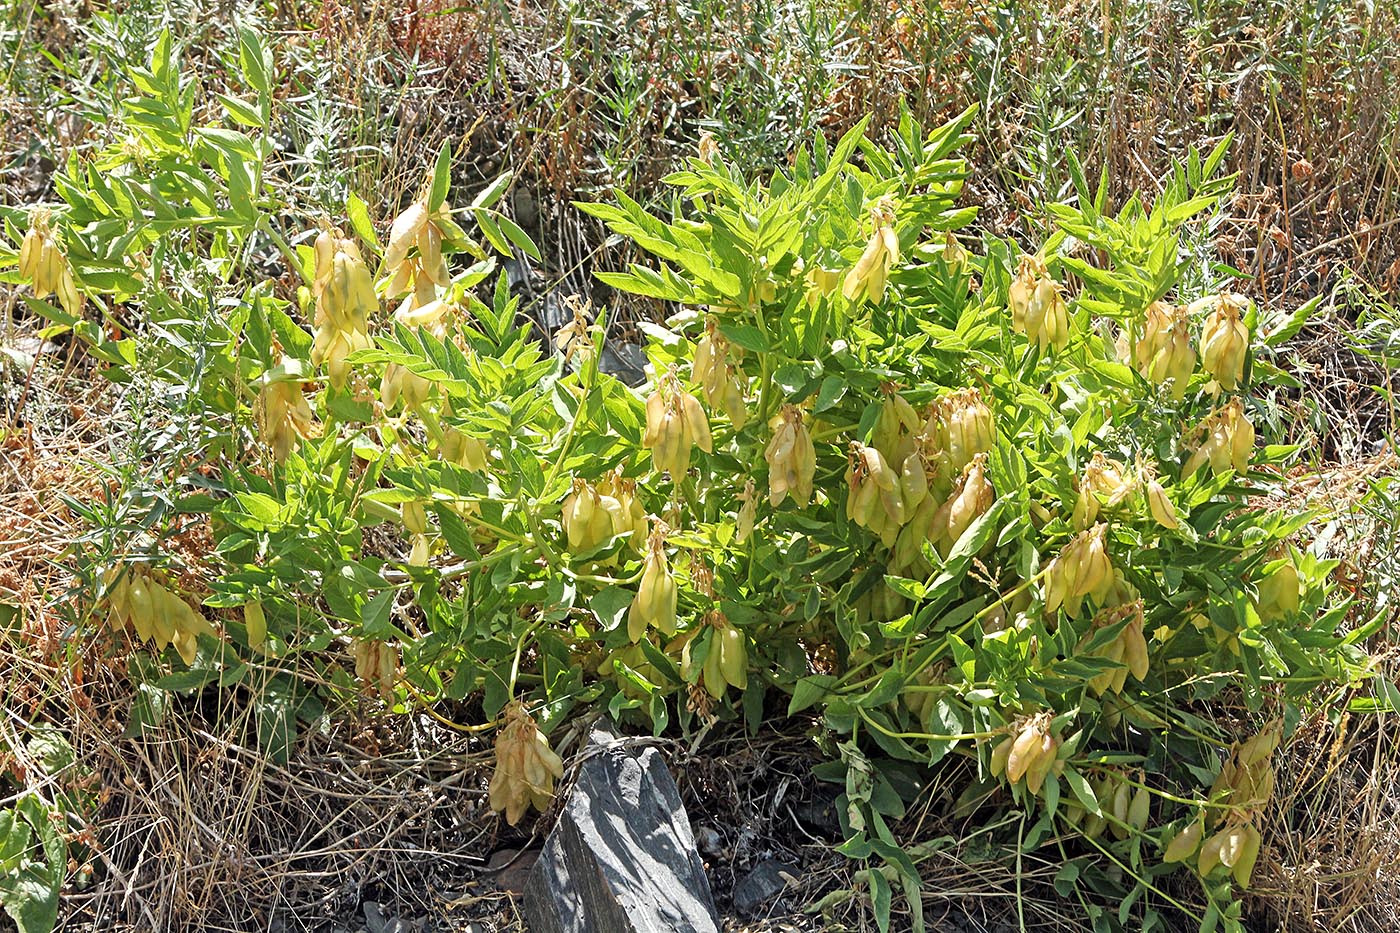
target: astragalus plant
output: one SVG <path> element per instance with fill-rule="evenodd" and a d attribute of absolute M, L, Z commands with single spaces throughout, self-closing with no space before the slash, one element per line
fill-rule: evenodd
<path fill-rule="evenodd" d="M 737 719 L 751 729 L 781 713 L 807 717 L 830 760 L 818 774 L 841 782 L 842 853 L 868 863 L 858 876 L 883 927 L 899 889 L 918 928 L 921 848 L 899 826 L 938 770 L 958 793 L 949 806 L 1007 846 L 1064 864 L 1055 884 L 1081 900 L 1095 929 L 1162 928 L 1169 871 L 1201 875 L 1200 925 L 1239 928 L 1238 891 L 1269 844 L 1256 819 L 1274 787 L 1270 756 L 1321 682 L 1354 676 L 1343 606 L 1328 597 L 1330 564 L 1297 545 L 1308 518 L 1280 494 L 1290 448 L 1271 443 L 1273 351 L 1303 319 L 1272 320 L 1220 281 L 1230 270 L 1198 263 L 1198 224 L 1232 187 L 1216 174 L 1225 149 L 1186 154 L 1150 203 L 1133 199 L 1112 213 L 1076 168 L 1073 202 L 1049 206 L 1058 228 L 1038 245 L 957 237 L 975 211 L 958 205 L 970 113 L 927 134 L 906 115 L 881 147 L 859 126 L 830 149 L 820 137 L 771 178 L 741 178 L 712 142 L 668 181 L 675 193 L 663 219 L 626 197 L 581 206 L 655 259 L 600 278 L 654 302 L 648 385 L 636 391 L 600 371 L 604 313 L 584 307 L 548 342 L 522 325 L 502 275 L 487 296 L 495 254 L 536 247 L 494 206 L 509 178 L 469 200 L 453 198 L 446 147 L 409 207 L 378 229 L 357 197 L 340 218 L 298 217 L 290 232 L 268 172 L 269 56 L 245 33 L 240 58 L 248 98 L 223 94 L 223 118 L 197 126 L 167 42 L 138 76 L 143 93 L 126 116 L 129 141 L 67 165 L 56 185 L 65 202 L 6 214 L 17 272 L 35 308 L 80 332 L 112 378 L 165 388 L 199 429 L 202 489 L 179 476 L 155 498 L 171 507 L 126 525 L 126 549 L 96 556 L 92 638 L 114 653 L 162 652 L 129 669 L 152 691 L 247 688 L 265 748 L 284 756 L 296 730 L 363 692 L 402 712 L 465 700 L 479 731 L 499 730 L 489 802 L 513 822 L 550 801 L 564 764 L 548 739 L 569 716 L 598 710 L 659 733 Z M 216 547 L 203 568 L 178 568 L 160 540 L 176 516 L 207 516 Z M 274 243 L 300 287 L 264 280 L 247 258 L 256 244 Z M 176 570 L 202 573 L 207 590 L 178 589 Z"/>

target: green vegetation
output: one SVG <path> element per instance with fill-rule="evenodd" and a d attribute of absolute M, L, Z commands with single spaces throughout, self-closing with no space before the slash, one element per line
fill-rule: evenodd
<path fill-rule="evenodd" d="M 0 900 L 23 933 L 101 925 L 185 929 L 264 923 L 327 879 L 364 878 L 356 851 L 397 864 L 448 839 L 471 861 L 546 810 L 592 716 L 671 742 L 684 772 L 736 739 L 780 743 L 833 793 L 839 826 L 795 909 L 827 928 L 926 928 L 946 878 L 971 877 L 1000 920 L 1025 929 L 1367 929 L 1397 905 L 1386 719 L 1400 707 L 1389 643 L 1396 515 L 1389 401 L 1395 289 L 1395 7 L 1322 11 L 1289 5 L 1021 10 L 957 4 L 866 9 L 834 4 L 343 7 L 326 3 L 217 10 L 163 4 L 67 14 L 20 2 L 0 24 L 7 71 L 0 277 L 7 303 L 5 452 L 15 466 L 7 540 L 38 539 L 5 557 Z M 650 367 L 637 389 L 602 371 L 606 348 L 636 339 Z M 411 817 L 382 790 L 406 779 L 433 798 Z M 473 828 L 403 843 L 427 815 Z M 685 789 L 700 811 L 725 791 L 698 778 Z M 1331 874 L 1309 881 L 1297 868 L 1326 857 Z M 558 300 L 563 327 L 531 323 Z"/>

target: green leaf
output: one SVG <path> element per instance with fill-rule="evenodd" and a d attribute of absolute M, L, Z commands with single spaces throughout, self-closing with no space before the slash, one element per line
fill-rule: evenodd
<path fill-rule="evenodd" d="M 430 213 L 438 211 L 446 200 L 450 184 L 451 162 L 451 145 L 450 140 L 444 140 L 438 154 L 434 169 L 431 189 L 427 205 Z"/>
<path fill-rule="evenodd" d="M 493 248 L 506 257 L 514 256 L 510 242 L 504 234 L 491 212 L 483 209 L 475 209 L 473 213 L 480 229 Z"/>
<path fill-rule="evenodd" d="M 260 109 L 255 105 L 236 97 L 220 93 L 216 95 L 223 105 L 230 118 L 241 125 L 253 128 L 264 128 L 265 124 Z"/>
<path fill-rule="evenodd" d="M 623 587 L 612 586 L 601 590 L 589 600 L 589 606 L 597 617 L 600 625 L 604 631 L 612 631 L 621 625 L 628 609 L 633 601 L 635 593 Z"/>
<path fill-rule="evenodd" d="M 238 29 L 239 37 L 239 65 L 246 82 L 262 95 L 267 97 L 271 92 L 270 78 L 272 70 L 272 59 L 270 51 L 263 43 L 258 33 L 249 27 L 240 25 Z"/>
<path fill-rule="evenodd" d="M 396 591 L 391 589 L 377 594 L 365 603 L 362 612 L 362 635 L 367 638 L 386 639 L 397 634 L 390 620 Z"/>
<path fill-rule="evenodd" d="M 835 676 L 818 674 L 800 678 L 794 686 L 788 710 L 788 715 L 792 715 L 802 710 L 810 707 L 824 700 L 829 695 L 837 680 Z"/>
<path fill-rule="evenodd" d="M 507 238 L 520 250 L 537 261 L 543 262 L 542 257 L 537 247 L 525 231 L 505 215 L 497 215 L 497 222 Z"/>
<path fill-rule="evenodd" d="M 477 194 L 469 206 L 472 210 L 489 208 L 494 206 L 507 191 L 514 178 L 513 173 L 508 171 L 495 179 L 490 185 Z"/>
<path fill-rule="evenodd" d="M 369 215 L 368 208 L 365 202 L 352 191 L 347 198 L 346 209 L 352 228 L 363 242 L 377 252 L 382 252 L 382 248 Z"/>
<path fill-rule="evenodd" d="M 1102 812 L 1096 796 L 1088 781 L 1074 767 L 1066 766 L 1063 776 L 1070 787 L 1075 796 L 1089 812 L 1097 816 L 1101 816 Z"/>
<path fill-rule="evenodd" d="M 888 933 L 891 924 L 892 890 L 889 882 L 879 869 L 872 868 L 867 871 L 870 883 L 872 905 L 878 929 L 882 933 Z"/>
<path fill-rule="evenodd" d="M 1321 306 L 1324 296 L 1318 295 L 1309 300 L 1298 308 L 1281 324 L 1269 332 L 1264 338 L 1264 343 L 1270 347 L 1277 347 L 1284 344 L 1298 334 L 1316 311 Z"/>

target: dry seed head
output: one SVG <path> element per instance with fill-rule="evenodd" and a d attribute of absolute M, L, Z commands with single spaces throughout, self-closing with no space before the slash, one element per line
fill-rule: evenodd
<path fill-rule="evenodd" d="M 742 544 L 750 537 L 753 531 L 756 518 L 757 492 L 752 477 L 745 480 L 745 488 L 738 496 L 741 504 L 736 516 L 736 525 L 735 538 L 738 543 Z"/>
<path fill-rule="evenodd" d="M 714 134 L 706 130 L 701 132 L 697 146 L 697 158 L 711 167 L 719 156 L 719 147 L 717 139 Z"/>
<path fill-rule="evenodd" d="M 498 731 L 495 743 L 496 767 L 490 783 L 488 797 L 491 809 L 504 813 L 509 824 L 515 825 L 531 805 L 541 811 L 547 808 L 554 795 L 554 782 L 564 774 L 562 762 L 519 701 L 511 701 L 502 713 L 503 727 Z"/>
<path fill-rule="evenodd" d="M 564 354 L 566 363 L 574 360 L 580 368 L 587 366 L 594 356 L 594 330 L 589 303 L 571 294 L 565 298 L 565 304 L 572 309 L 572 318 L 556 331 L 553 340 L 555 348 Z"/>
<path fill-rule="evenodd" d="M 254 405 L 254 414 L 260 440 L 265 444 L 277 462 L 283 462 L 300 439 L 310 435 L 313 413 L 297 381 L 264 381 Z"/>

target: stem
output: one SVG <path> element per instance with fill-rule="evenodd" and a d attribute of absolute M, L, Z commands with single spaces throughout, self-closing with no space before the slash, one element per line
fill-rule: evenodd
<path fill-rule="evenodd" d="M 994 737 L 1002 733 L 996 731 L 939 735 L 924 733 L 907 733 L 895 732 L 887 729 L 871 718 L 865 710 L 858 708 L 859 715 L 869 726 L 889 737 L 905 739 L 917 739 L 931 741 L 950 741 L 975 740 Z"/>
<path fill-rule="evenodd" d="M 595 388 L 599 367 L 599 361 L 596 355 L 587 365 L 588 380 L 584 385 L 584 394 L 579 398 L 576 411 L 570 422 L 560 448 L 558 455 L 552 464 L 543 488 L 547 490 L 552 486 L 560 470 L 572 447 L 577 428 L 584 415 L 585 406 Z"/>
<path fill-rule="evenodd" d="M 421 709 L 441 724 L 458 731 L 468 733 L 478 733 L 488 731 L 497 727 L 500 720 L 493 720 L 477 725 L 465 725 L 454 721 L 437 712 L 429 704 L 435 701 L 425 696 L 406 679 L 401 682 L 411 695 L 421 704 Z"/>
<path fill-rule="evenodd" d="M 297 273 L 305 286 L 309 287 L 313 286 L 313 280 L 308 276 L 303 268 L 298 256 L 278 231 L 271 226 L 267 215 L 263 215 L 259 222 L 258 227 L 267 234 L 289 264 Z"/>

